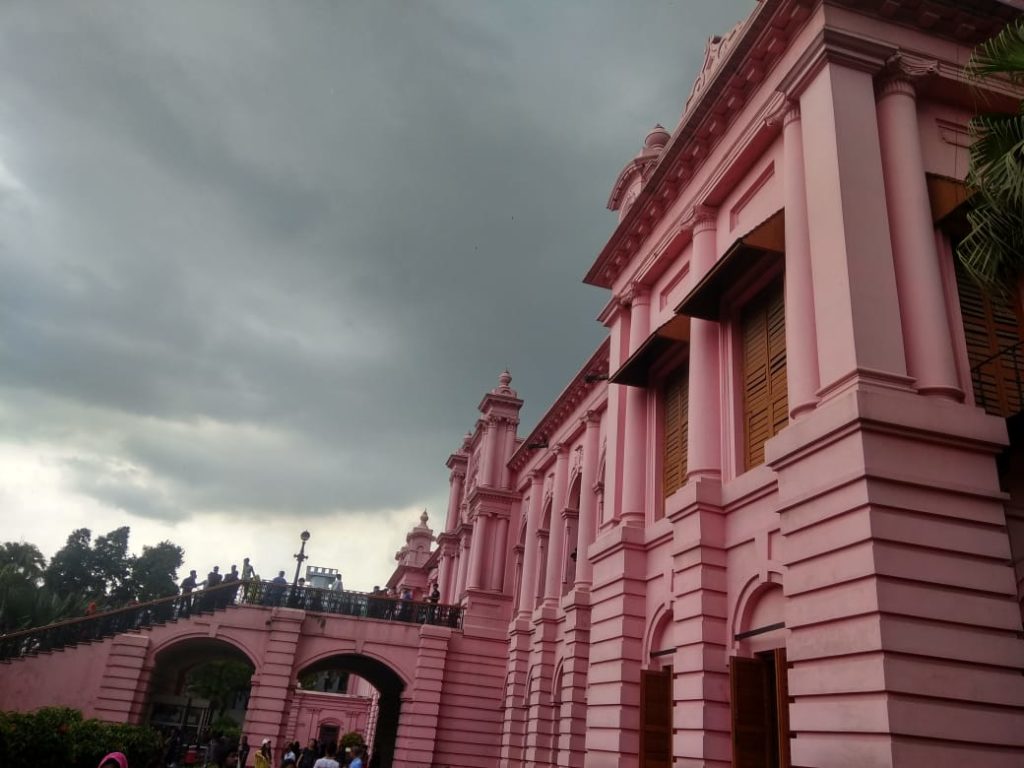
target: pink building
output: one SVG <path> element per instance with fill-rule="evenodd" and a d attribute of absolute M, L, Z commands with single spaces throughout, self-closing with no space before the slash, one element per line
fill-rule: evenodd
<path fill-rule="evenodd" d="M 449 515 L 433 560 L 445 602 L 463 602 L 471 616 L 492 616 L 508 630 L 499 762 L 512 766 L 1024 766 L 1024 696 L 1021 585 L 1024 580 L 1024 458 L 1020 297 L 988 296 L 958 269 L 952 250 L 964 231 L 969 118 L 976 108 L 1015 110 L 1022 94 L 1003 83 L 968 84 L 961 70 L 972 48 L 1018 15 L 1007 4 L 985 0 L 761 0 L 743 23 L 708 45 L 705 64 L 671 133 L 657 125 L 617 178 L 608 203 L 620 222 L 584 280 L 610 293 L 600 319 L 609 334 L 527 437 L 516 436 L 519 400 L 507 371 L 479 406 L 481 418 L 452 457 Z"/>
<path fill-rule="evenodd" d="M 968 120 L 976 108 L 1016 110 L 1023 93 L 1002 82 L 968 83 L 961 72 L 972 48 L 1019 15 L 1010 3 L 993 0 L 760 0 L 743 23 L 708 45 L 705 64 L 672 131 L 656 126 L 616 180 L 608 203 L 620 222 L 584 280 L 610 293 L 600 317 L 609 334 L 526 437 L 517 432 L 521 402 L 506 371 L 479 404 L 480 418 L 448 461 L 452 493 L 443 530 L 435 536 L 424 516 L 407 537 L 389 586 L 422 602 L 438 582 L 441 606 L 415 602 L 378 612 L 328 611 L 323 602 L 270 606 L 255 600 L 214 614 L 0 666 L 0 708 L 66 703 L 111 720 L 145 721 L 161 669 L 180 653 L 215 649 L 245 657 L 255 670 L 245 732 L 281 742 L 350 716 L 324 712 L 320 695 L 296 688 L 298 677 L 330 668 L 363 677 L 378 691 L 361 706 L 383 766 L 793 767 L 1024 766 L 1024 429 L 1024 352 L 1020 296 L 987 295 L 960 271 L 952 252 L 965 227 Z"/>

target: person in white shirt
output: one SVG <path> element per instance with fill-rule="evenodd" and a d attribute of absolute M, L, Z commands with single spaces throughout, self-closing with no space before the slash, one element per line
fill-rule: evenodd
<path fill-rule="evenodd" d="M 333 742 L 327 745 L 325 757 L 318 759 L 314 764 L 314 768 L 340 768 L 340 765 L 336 758 L 337 748 Z"/>

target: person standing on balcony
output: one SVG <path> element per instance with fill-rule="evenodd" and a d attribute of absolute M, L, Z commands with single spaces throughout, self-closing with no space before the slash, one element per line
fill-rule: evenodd
<path fill-rule="evenodd" d="M 223 591 L 223 599 L 221 602 L 222 605 L 234 604 L 237 596 L 237 583 L 239 580 L 239 574 L 236 565 L 232 564 L 229 573 L 225 574 L 223 580 L 223 584 L 235 584 L 235 589 L 225 588 Z"/>
<path fill-rule="evenodd" d="M 223 577 L 219 571 L 219 566 L 214 565 L 212 570 L 208 574 L 205 584 L 207 590 L 213 589 L 221 584 Z M 218 607 L 219 603 L 219 593 L 207 594 L 204 603 L 207 609 L 212 610 Z"/>
<path fill-rule="evenodd" d="M 283 569 L 272 581 L 268 593 L 271 605 L 283 605 L 285 593 L 288 585 Z"/>
<path fill-rule="evenodd" d="M 182 598 L 179 611 L 179 615 L 188 616 L 192 607 L 191 596 L 192 592 L 196 589 L 197 583 L 196 577 L 198 572 L 191 570 L 189 576 L 182 580 L 180 587 Z"/>

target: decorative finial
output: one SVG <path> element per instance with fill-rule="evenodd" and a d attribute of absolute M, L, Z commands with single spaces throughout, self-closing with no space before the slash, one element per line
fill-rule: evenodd
<path fill-rule="evenodd" d="M 512 378 L 510 373 L 507 367 L 499 377 L 499 384 L 503 387 L 508 387 L 511 382 Z"/>
<path fill-rule="evenodd" d="M 669 142 L 670 135 L 666 129 L 659 123 L 646 135 L 644 142 L 644 148 L 659 151 Z"/>
<path fill-rule="evenodd" d="M 420 517 L 420 521 L 422 525 L 426 525 L 426 524 L 428 520 L 428 513 L 426 509 L 424 509 Z"/>

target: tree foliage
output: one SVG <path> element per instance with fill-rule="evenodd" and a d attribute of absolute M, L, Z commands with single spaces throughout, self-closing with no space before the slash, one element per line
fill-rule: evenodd
<path fill-rule="evenodd" d="M 972 207 L 967 215 L 971 230 L 958 247 L 958 256 L 969 272 L 983 284 L 994 287 L 1005 287 L 1024 271 L 1024 142 L 1024 103 L 1015 112 L 1007 114 L 991 113 L 977 115 L 971 120 L 970 129 L 974 140 L 970 152 L 970 165 L 967 182 L 975 193 Z M 1024 19 L 1009 25 L 995 37 L 976 48 L 966 69 L 973 78 L 1004 77 L 1017 85 L 1024 81 Z"/>
<path fill-rule="evenodd" d="M 130 585 L 133 598 L 143 602 L 177 594 L 176 574 L 183 562 L 185 550 L 169 541 L 164 541 L 154 546 L 144 546 L 141 554 L 131 562 Z"/>
<path fill-rule="evenodd" d="M 39 549 L 29 542 L 5 542 L 0 545 L 0 633 L 48 624 L 69 617 L 83 615 L 89 603 L 96 603 L 98 608 L 115 608 L 133 601 L 143 602 L 175 594 L 177 571 L 184 559 L 183 549 L 167 540 L 154 546 L 144 546 L 139 557 L 132 556 L 128 548 L 130 528 L 124 525 L 94 539 L 89 528 L 75 529 L 48 564 Z"/>
<path fill-rule="evenodd" d="M 187 675 L 186 687 L 190 694 L 208 700 L 211 714 L 216 718 L 224 713 L 228 706 L 238 695 L 250 692 L 253 669 L 248 663 L 232 659 L 209 661 L 196 666 Z"/>

